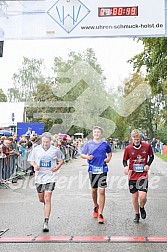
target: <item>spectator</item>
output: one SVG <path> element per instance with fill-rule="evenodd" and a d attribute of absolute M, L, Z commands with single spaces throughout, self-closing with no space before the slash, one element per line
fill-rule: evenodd
<path fill-rule="evenodd" d="M 156 154 L 156 146 L 157 142 L 156 138 L 153 138 L 151 142 L 151 146 L 154 154 L 155 152 Z"/>

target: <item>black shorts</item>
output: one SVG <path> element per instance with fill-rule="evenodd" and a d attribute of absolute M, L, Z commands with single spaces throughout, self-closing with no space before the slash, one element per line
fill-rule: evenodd
<path fill-rule="evenodd" d="M 134 193 L 138 191 L 140 191 L 147 192 L 148 190 L 148 180 L 146 177 L 145 179 L 141 178 L 142 179 L 134 180 L 129 180 L 129 187 L 130 193 Z"/>
<path fill-rule="evenodd" d="M 93 188 L 99 188 L 97 187 L 106 188 L 107 186 L 107 172 L 105 172 L 101 174 L 95 174 L 89 173 L 89 177 L 92 189 Z"/>
<path fill-rule="evenodd" d="M 46 191 L 53 191 L 55 187 L 55 182 L 49 182 L 51 183 L 41 184 L 36 183 L 35 186 L 36 184 L 36 189 L 38 193 L 42 193 Z"/>

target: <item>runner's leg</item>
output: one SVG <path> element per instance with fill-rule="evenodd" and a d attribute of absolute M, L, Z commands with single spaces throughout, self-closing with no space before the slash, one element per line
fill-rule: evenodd
<path fill-rule="evenodd" d="M 99 188 L 99 214 L 102 214 L 103 212 L 104 207 L 105 203 L 105 188 Z"/>
<path fill-rule="evenodd" d="M 40 192 L 42 193 L 38 193 L 38 197 L 40 202 L 43 203 L 45 203 L 44 198 L 44 192 Z"/>
<path fill-rule="evenodd" d="M 92 188 L 92 197 L 94 205 L 95 208 L 98 204 L 97 203 L 97 199 L 98 195 L 97 192 L 97 188 Z"/>
<path fill-rule="evenodd" d="M 52 191 L 45 191 L 44 194 L 44 200 L 45 204 L 44 213 L 44 218 L 48 218 L 48 220 L 50 215 L 51 209 L 51 201 Z"/>
<path fill-rule="evenodd" d="M 137 190 L 135 193 L 132 193 L 132 201 L 134 209 L 136 214 L 139 214 L 139 205 L 138 198 L 139 194 Z"/>
<path fill-rule="evenodd" d="M 140 203 L 140 207 L 143 208 L 146 203 L 147 199 L 147 193 L 143 191 L 139 191 L 139 197 Z"/>

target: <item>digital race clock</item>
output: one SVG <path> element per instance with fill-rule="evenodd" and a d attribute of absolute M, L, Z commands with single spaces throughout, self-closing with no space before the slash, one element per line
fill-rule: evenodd
<path fill-rule="evenodd" d="M 99 7 L 98 10 L 98 17 L 103 17 L 120 16 L 138 16 L 138 6 L 134 6 L 130 7 Z"/>

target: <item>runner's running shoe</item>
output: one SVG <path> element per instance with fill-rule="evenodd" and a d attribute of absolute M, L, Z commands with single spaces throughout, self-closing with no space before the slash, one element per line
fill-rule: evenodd
<path fill-rule="evenodd" d="M 99 214 L 98 217 L 98 223 L 100 224 L 104 224 L 104 218 L 102 214 Z"/>
<path fill-rule="evenodd" d="M 139 223 L 140 215 L 141 214 L 136 214 L 134 220 L 133 219 L 134 223 Z"/>
<path fill-rule="evenodd" d="M 94 208 L 93 213 L 93 217 L 96 218 L 98 217 L 98 212 L 99 206 L 98 205 Z"/>
<path fill-rule="evenodd" d="M 146 212 L 143 206 L 143 208 L 140 207 L 141 218 L 144 219 L 146 218 Z"/>
<path fill-rule="evenodd" d="M 49 229 L 48 222 L 45 221 L 43 225 L 43 230 L 42 228 L 43 232 L 49 232 Z"/>

